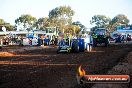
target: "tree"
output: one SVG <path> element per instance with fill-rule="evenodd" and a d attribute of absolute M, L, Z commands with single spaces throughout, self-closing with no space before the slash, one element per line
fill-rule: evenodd
<path fill-rule="evenodd" d="M 86 31 L 86 27 L 79 21 L 75 21 L 77 22 L 73 22 L 72 25 L 75 25 L 79 27 L 78 34 L 81 30 L 84 34 Z"/>
<path fill-rule="evenodd" d="M 84 31 L 86 27 L 79 21 L 75 21 L 77 22 L 73 22 L 72 25 L 75 25 L 80 27 L 80 31 Z"/>
<path fill-rule="evenodd" d="M 76 25 L 66 25 L 65 28 L 64 33 L 67 34 L 71 35 L 78 34 L 80 31 L 80 27 Z"/>
<path fill-rule="evenodd" d="M 111 21 L 109 24 L 109 29 L 111 29 L 113 31 L 116 26 L 124 24 L 122 25 L 128 25 L 129 21 L 129 19 L 127 18 L 128 17 L 122 14 L 118 14 L 120 15 L 115 16 Z"/>
<path fill-rule="evenodd" d="M 5 27 L 7 31 L 13 31 L 14 30 L 14 26 L 8 23 L 7 23 L 2 19 L 0 19 L 0 26 L 4 26 Z"/>
<path fill-rule="evenodd" d="M 110 18 L 105 16 L 106 15 L 95 15 L 91 18 L 93 19 L 89 22 L 92 24 L 93 24 L 99 28 L 100 27 L 107 27 L 109 23 L 111 20 Z"/>
<path fill-rule="evenodd" d="M 4 23 L 6 22 L 2 19 L 0 19 L 0 25 L 6 24 Z"/>
<path fill-rule="evenodd" d="M 48 17 L 43 17 L 45 18 L 39 18 L 36 23 L 37 24 L 35 24 L 38 29 L 45 29 L 45 28 L 50 26 L 50 22 Z"/>
<path fill-rule="evenodd" d="M 72 22 L 72 16 L 74 15 L 74 11 L 72 10 L 70 6 L 59 6 L 61 7 L 56 7 L 56 8 L 51 10 L 49 13 L 49 17 L 51 25 L 55 27 L 59 27 L 60 31 L 64 31 L 64 26 L 66 25 L 70 25 Z"/>
<path fill-rule="evenodd" d="M 128 17 L 122 14 L 118 14 L 120 15 L 115 16 L 112 20 L 113 23 L 124 24 L 128 25 L 127 24 L 129 23 L 129 19 L 127 18 Z"/>
<path fill-rule="evenodd" d="M 19 25 L 23 25 L 24 29 L 31 28 L 36 21 L 37 19 L 29 14 L 24 14 L 26 15 L 21 15 L 20 17 L 15 20 L 15 22 L 19 27 Z"/>
<path fill-rule="evenodd" d="M 8 23 L 6 25 L 5 23 L 6 30 L 10 31 L 14 31 L 14 26 Z"/>

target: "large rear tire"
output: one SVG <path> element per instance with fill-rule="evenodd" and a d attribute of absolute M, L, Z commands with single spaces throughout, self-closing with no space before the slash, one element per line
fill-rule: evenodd
<path fill-rule="evenodd" d="M 109 46 L 109 42 L 108 38 L 106 39 L 105 40 L 105 47 L 108 47 Z"/>
<path fill-rule="evenodd" d="M 93 40 L 93 47 L 97 47 L 97 39 L 95 37 Z"/>

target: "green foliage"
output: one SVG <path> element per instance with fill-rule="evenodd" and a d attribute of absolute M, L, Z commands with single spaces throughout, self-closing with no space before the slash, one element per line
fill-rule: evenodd
<path fill-rule="evenodd" d="M 34 25 L 35 26 L 35 23 L 37 20 L 35 17 L 31 16 L 30 14 L 24 14 L 24 15 L 22 15 L 15 20 L 15 22 L 17 25 L 21 25 L 23 23 L 23 29 L 22 30 L 25 29 L 29 31 L 32 30 Z M 20 30 L 21 30 L 21 29 Z"/>
<path fill-rule="evenodd" d="M 91 18 L 93 19 L 89 22 L 92 24 L 95 24 L 95 26 L 100 27 L 106 27 L 109 23 L 111 20 L 110 18 L 105 16 L 106 15 L 95 15 Z"/>
<path fill-rule="evenodd" d="M 6 30 L 11 31 L 12 31 L 14 30 L 14 26 L 9 24 L 7 24 L 5 25 L 6 29 Z"/>
<path fill-rule="evenodd" d="M 29 14 L 25 14 L 27 15 L 22 15 L 18 18 L 15 20 L 15 22 L 16 24 L 20 22 L 23 23 L 33 24 L 32 23 L 33 21 L 34 23 L 37 19 Z"/>
<path fill-rule="evenodd" d="M 45 18 L 39 18 L 35 24 L 35 26 L 39 29 L 45 29 L 45 28 L 50 26 L 50 22 L 48 17 L 43 17 Z"/>
<path fill-rule="evenodd" d="M 111 20 L 110 18 L 103 15 L 95 15 L 93 16 L 91 21 L 90 22 L 91 24 L 95 24 L 96 25 L 92 28 L 93 32 L 96 28 L 102 27 L 106 28 L 110 31 L 114 31 L 115 27 L 118 25 L 123 24 L 128 25 L 129 21 L 129 19 L 127 18 L 128 17 L 122 14 L 120 14 L 116 16 Z"/>
<path fill-rule="evenodd" d="M 74 15 L 74 11 L 72 10 L 70 6 L 59 6 L 61 7 L 56 7 L 56 8 L 51 10 L 49 13 L 49 18 L 66 18 L 70 17 Z"/>
<path fill-rule="evenodd" d="M 6 24 L 4 23 L 6 22 L 2 19 L 0 19 L 0 25 Z"/>
<path fill-rule="evenodd" d="M 76 34 L 78 34 L 80 31 L 80 27 L 76 25 L 69 25 L 65 26 L 64 30 L 65 28 L 64 33 L 66 33 L 67 35 L 67 33 L 71 35 Z"/>
<path fill-rule="evenodd" d="M 5 26 L 7 31 L 11 31 L 14 30 L 14 26 L 8 23 L 7 23 L 2 19 L 0 19 L 0 25 Z"/>
<path fill-rule="evenodd" d="M 120 14 L 116 16 L 112 19 L 111 23 L 112 21 L 113 25 L 114 23 L 121 24 L 128 24 L 129 23 L 129 19 L 127 18 L 128 17 L 122 14 Z"/>
<path fill-rule="evenodd" d="M 70 25 L 72 22 L 72 16 L 74 15 L 74 11 L 72 10 L 70 6 L 59 6 L 61 7 L 57 7 L 53 9 L 49 12 L 49 19 L 52 26 L 56 26 L 59 27 L 60 31 L 62 31 L 63 30 L 65 25 Z"/>
<path fill-rule="evenodd" d="M 128 17 L 122 14 L 118 14 L 120 15 L 115 16 L 111 21 L 109 24 L 108 28 L 112 31 L 113 31 L 115 27 L 122 24 L 127 25 L 128 25 L 129 21 L 129 19 L 127 18 Z"/>
<path fill-rule="evenodd" d="M 80 31 L 83 30 L 81 31 L 85 30 L 85 26 L 79 21 L 75 21 L 77 22 L 73 22 L 72 25 L 75 25 L 80 27 Z"/>

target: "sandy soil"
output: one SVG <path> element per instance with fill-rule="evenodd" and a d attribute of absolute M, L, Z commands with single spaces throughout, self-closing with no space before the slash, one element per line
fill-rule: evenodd
<path fill-rule="evenodd" d="M 78 71 L 78 67 L 81 65 L 85 70 L 87 74 L 107 74 L 108 71 L 112 69 L 115 65 L 117 65 L 119 61 L 123 60 L 124 56 L 125 58 L 129 52 L 132 51 L 132 45 L 130 44 L 113 44 L 108 47 L 97 47 L 93 49 L 94 50 L 90 52 L 70 53 L 66 53 L 56 54 L 56 47 L 51 46 L 49 47 L 5 47 L 1 50 L 0 55 L 0 88 L 88 88 L 93 86 L 93 84 L 88 84 L 84 86 L 79 85 L 77 84 L 76 75 Z M 129 55 L 129 61 L 131 57 Z"/>

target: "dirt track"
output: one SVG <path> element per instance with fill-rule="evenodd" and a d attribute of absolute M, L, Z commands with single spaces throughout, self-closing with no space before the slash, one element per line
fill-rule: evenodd
<path fill-rule="evenodd" d="M 0 57 L 0 88 L 84 88 L 76 84 L 77 83 L 76 78 L 77 70 L 80 64 L 85 69 L 87 74 L 104 74 L 114 66 L 123 58 L 128 54 L 128 52 L 132 51 L 132 45 L 128 44 L 128 45 L 121 44 L 119 45 L 111 45 L 108 47 L 100 47 L 94 48 L 92 52 L 86 52 L 76 53 L 64 54 L 66 53 L 60 54 L 56 54 L 56 49 L 55 47 L 45 48 L 40 48 L 33 50 L 32 49 L 29 51 L 27 46 L 24 50 L 24 53 L 23 51 L 19 52 L 22 47 L 21 48 L 16 50 L 12 53 L 13 48 L 8 48 L 8 47 L 3 50 L 4 54 L 1 52 L 2 53 Z M 87 85 L 90 86 L 92 85 Z"/>

